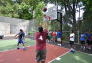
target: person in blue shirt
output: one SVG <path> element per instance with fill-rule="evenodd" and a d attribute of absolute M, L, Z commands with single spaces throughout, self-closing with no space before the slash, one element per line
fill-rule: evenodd
<path fill-rule="evenodd" d="M 87 46 L 85 47 L 89 50 L 91 50 L 92 46 L 92 33 L 91 32 L 87 32 L 85 33 L 86 35 L 86 40 Z"/>
<path fill-rule="evenodd" d="M 90 47 L 92 51 L 92 31 L 91 33 L 90 42 Z"/>
<path fill-rule="evenodd" d="M 59 30 L 57 33 L 57 41 L 61 43 L 62 46 L 62 32 Z"/>
<path fill-rule="evenodd" d="M 24 44 L 25 33 L 24 32 L 21 28 L 20 31 L 16 36 L 18 38 L 17 49 L 20 49 L 19 46 L 21 43 L 23 45 L 23 49 L 25 45 Z"/>
<path fill-rule="evenodd" d="M 80 38 L 81 47 L 84 51 L 85 49 L 85 45 L 86 37 L 85 33 L 81 33 Z"/>
<path fill-rule="evenodd" d="M 92 41 L 92 33 L 88 32 L 86 34 L 87 40 L 86 38 L 87 45 L 87 49 L 91 50 L 89 49 L 91 49 Z"/>

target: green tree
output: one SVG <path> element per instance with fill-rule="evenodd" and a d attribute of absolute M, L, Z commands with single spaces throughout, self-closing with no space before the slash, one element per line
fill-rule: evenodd
<path fill-rule="evenodd" d="M 11 13 L 12 12 L 14 11 L 12 5 L 11 6 L 8 2 L 6 6 L 0 6 L 0 15 L 3 16 L 7 16 L 11 17 L 12 16 Z"/>
<path fill-rule="evenodd" d="M 0 9 L 0 15 L 3 16 L 13 17 L 23 19 L 28 19 L 26 20 L 32 19 L 33 13 L 31 12 L 30 14 L 29 12 L 29 8 L 33 9 L 31 10 L 34 11 L 34 8 L 35 10 L 38 4 L 40 4 L 38 3 L 42 1 L 40 0 L 26 0 L 28 1 L 24 0 L 15 0 L 17 1 L 7 0 L 8 1 L 4 0 L 0 0 L 0 6 L 1 4 Z"/>
<path fill-rule="evenodd" d="M 39 3 L 36 8 L 35 11 L 35 17 L 33 18 L 36 18 L 36 24 L 39 25 L 37 26 L 42 25 L 43 21 L 43 10 L 41 9 L 43 9 L 45 5 L 44 2 L 39 2 Z"/>
<path fill-rule="evenodd" d="M 92 18 L 92 0 L 82 0 L 83 3 L 85 7 L 84 10 L 83 21 L 81 26 L 81 30 L 86 31 L 92 31 L 91 26 L 92 28 L 92 20 L 91 22 Z"/>
<path fill-rule="evenodd" d="M 22 3 L 18 5 L 18 9 L 17 10 L 19 17 L 19 18 L 24 19 L 28 19 L 26 20 L 31 19 L 32 19 L 32 12 L 30 15 L 29 11 L 29 8 L 32 6 L 25 4 L 27 3 Z"/>

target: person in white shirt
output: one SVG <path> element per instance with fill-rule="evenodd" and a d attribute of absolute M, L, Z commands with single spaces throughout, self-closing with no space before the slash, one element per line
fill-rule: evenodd
<path fill-rule="evenodd" d="M 70 45 L 72 49 L 74 44 L 75 38 L 75 33 L 72 31 L 70 34 L 70 38 L 69 36 L 70 40 Z"/>
<path fill-rule="evenodd" d="M 75 53 L 74 45 L 75 37 L 75 33 L 72 31 L 70 34 L 70 38 L 69 36 L 70 40 L 70 48 L 71 46 L 70 52 Z"/>

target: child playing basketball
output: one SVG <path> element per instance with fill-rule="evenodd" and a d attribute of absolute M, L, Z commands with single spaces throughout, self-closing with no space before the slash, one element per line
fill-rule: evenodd
<path fill-rule="evenodd" d="M 25 44 L 24 46 L 24 40 L 25 34 L 21 28 L 20 31 L 15 37 L 17 37 L 18 38 L 17 49 L 21 49 L 19 47 L 20 44 L 22 44 L 24 49 Z"/>

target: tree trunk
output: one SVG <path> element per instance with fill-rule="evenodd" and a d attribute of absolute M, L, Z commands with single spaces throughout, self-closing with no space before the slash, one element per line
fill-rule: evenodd
<path fill-rule="evenodd" d="M 72 13 L 73 19 L 73 30 L 76 31 L 76 13 L 75 4 L 76 4 L 75 0 L 73 0 L 73 11 L 72 9 L 73 15 Z"/>

